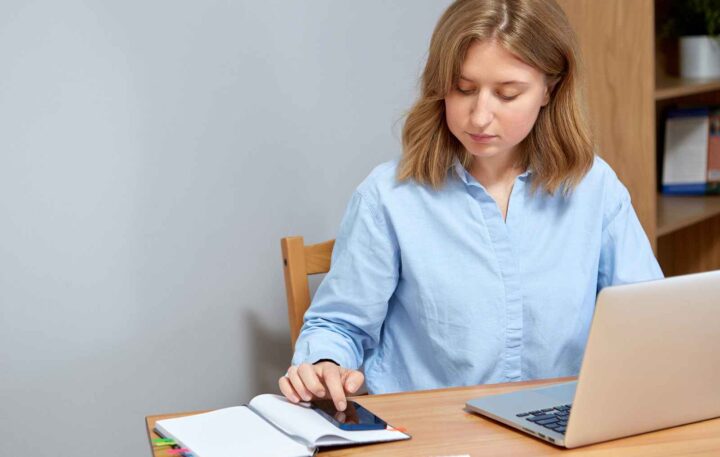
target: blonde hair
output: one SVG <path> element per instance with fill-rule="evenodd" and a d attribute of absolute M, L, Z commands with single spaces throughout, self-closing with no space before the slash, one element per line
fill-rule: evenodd
<path fill-rule="evenodd" d="M 455 156 L 467 168 L 473 158 L 450 131 L 446 123 L 444 99 L 457 82 L 467 50 L 473 41 L 493 39 L 507 50 L 543 73 L 550 88 L 550 101 L 542 108 L 531 131 L 518 146 L 520 165 L 533 170 L 533 189 L 540 187 L 552 194 L 559 188 L 567 194 L 577 185 L 592 166 L 594 155 L 590 128 L 584 112 L 585 104 L 581 76 L 581 58 L 575 35 L 564 12 L 554 0 L 456 0 L 442 15 L 432 35 L 428 58 L 421 80 L 421 94 L 408 113 L 402 132 L 403 153 L 398 170 L 398 180 L 412 179 L 439 189 L 443 185 Z"/>

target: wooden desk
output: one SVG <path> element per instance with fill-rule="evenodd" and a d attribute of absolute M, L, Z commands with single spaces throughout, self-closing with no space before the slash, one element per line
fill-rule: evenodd
<path fill-rule="evenodd" d="M 571 380 L 571 377 L 549 380 L 443 389 L 395 394 L 361 396 L 354 399 L 395 426 L 405 427 L 412 436 L 412 440 L 333 449 L 322 451 L 318 454 L 323 457 L 357 456 L 418 457 L 430 457 L 468 455 L 473 457 L 488 456 L 510 456 L 581 455 L 597 457 L 602 456 L 640 456 L 644 457 L 689 455 L 698 456 L 720 456 L 720 419 L 714 419 L 664 430 L 569 450 L 557 447 L 496 422 L 465 411 L 464 406 L 466 401 L 475 397 L 512 391 L 520 388 Z M 150 416 L 146 418 L 149 438 L 158 438 L 152 431 L 156 420 L 190 414 L 192 413 Z M 167 457 L 167 451 L 157 450 L 153 457 Z"/>

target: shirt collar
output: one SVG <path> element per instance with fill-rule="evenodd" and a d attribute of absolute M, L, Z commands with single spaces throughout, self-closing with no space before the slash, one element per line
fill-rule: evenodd
<path fill-rule="evenodd" d="M 467 171 L 462 165 L 457 157 L 454 157 L 453 162 L 453 168 L 458 177 L 468 186 L 471 182 L 471 177 Z"/>
<path fill-rule="evenodd" d="M 482 186 L 464 167 L 456 156 L 453 160 L 453 168 L 458 177 L 467 185 L 478 185 Z M 529 168 L 517 177 L 526 180 L 533 174 L 533 170 Z"/>

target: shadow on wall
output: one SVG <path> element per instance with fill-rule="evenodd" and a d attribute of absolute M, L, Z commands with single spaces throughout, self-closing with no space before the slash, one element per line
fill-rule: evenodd
<path fill-rule="evenodd" d="M 249 374 L 253 395 L 264 393 L 279 393 L 277 382 L 278 378 L 285 373 L 290 363 L 292 355 L 289 330 L 280 332 L 274 331 L 265 325 L 252 310 L 248 310 L 243 320 L 250 334 L 249 346 L 252 356 L 250 360 L 254 370 Z"/>
<path fill-rule="evenodd" d="M 279 377 L 284 374 L 290 365 L 293 353 L 290 337 L 289 324 L 286 317 L 283 318 L 284 331 L 279 332 L 273 331 L 264 324 L 254 311 L 250 310 L 246 312 L 244 322 L 246 322 L 250 333 L 249 346 L 252 356 L 252 366 L 255 367 L 250 379 L 253 395 L 264 393 L 279 393 L 277 382 Z M 308 284 L 311 298 L 325 275 L 321 274 L 308 277 Z M 287 302 L 275 306 L 287 311 Z"/>

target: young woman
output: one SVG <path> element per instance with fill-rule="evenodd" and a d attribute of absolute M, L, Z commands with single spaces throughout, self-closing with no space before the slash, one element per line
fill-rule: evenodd
<path fill-rule="evenodd" d="M 345 394 L 355 392 L 364 380 L 370 393 L 379 393 L 577 375 L 580 366 L 598 291 L 604 286 L 662 278 L 662 273 L 631 204 L 629 194 L 607 163 L 595 155 L 583 109 L 578 46 L 565 14 L 554 0 L 458 0 L 447 9 L 434 30 L 419 99 L 409 113 L 403 131 L 402 159 L 378 166 L 354 192 L 336 239 L 331 269 L 317 291 L 297 342 L 291 368 L 278 382 L 282 393 L 293 402 L 331 397 L 340 411 L 346 407 Z"/>

